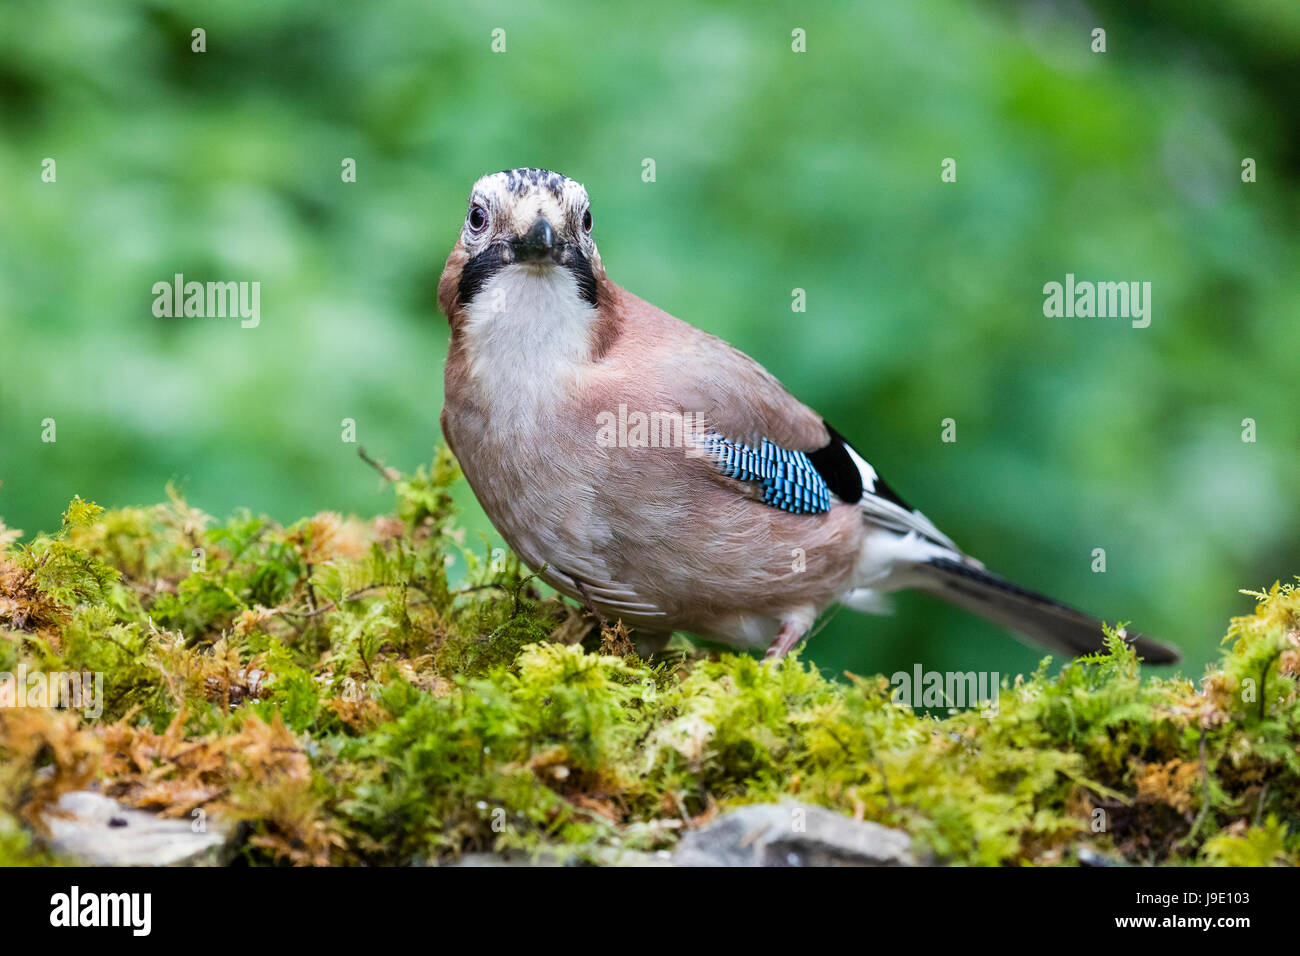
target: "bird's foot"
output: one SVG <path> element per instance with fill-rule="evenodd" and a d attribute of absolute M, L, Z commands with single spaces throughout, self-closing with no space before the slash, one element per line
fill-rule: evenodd
<path fill-rule="evenodd" d="M 785 657 L 795 646 L 803 636 L 808 628 L 801 621 L 785 620 L 765 654 L 765 660 L 773 660 Z"/>

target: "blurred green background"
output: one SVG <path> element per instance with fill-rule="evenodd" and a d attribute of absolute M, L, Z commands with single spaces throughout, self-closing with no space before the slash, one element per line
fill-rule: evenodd
<path fill-rule="evenodd" d="M 1300 362 L 1300 127 L 1296 124 L 1300 9 L 1294 2 L 1012 3 L 678 3 L 428 4 L 5 0 L 0 26 L 0 517 L 29 534 L 53 528 L 73 493 L 110 506 L 155 502 L 175 477 L 196 505 L 220 517 L 243 505 L 286 522 L 324 508 L 372 516 L 392 501 L 341 434 L 341 420 L 355 418 L 359 444 L 404 471 L 429 458 L 438 433 L 447 331 L 433 294 L 472 182 L 483 173 L 526 164 L 558 169 L 589 187 L 602 259 L 615 282 L 750 352 L 854 441 L 898 490 L 992 569 L 1183 646 L 1191 676 L 1214 654 L 1228 617 L 1252 606 L 1238 591 L 1300 572 L 1295 486 L 1300 467 L 1296 372 Z M 921 596 L 904 596 L 889 619 L 839 613 L 808 653 L 829 672 L 974 668 L 1016 673 L 1039 659 L 1000 630 Z M 1042 286 L 1070 272 L 1082 279 L 1152 281 L 1153 323 L 1141 331 L 1118 319 L 1045 319 Z M 179 272 L 191 279 L 261 281 L 261 327 L 245 330 L 233 319 L 154 318 L 152 284 Z M 462 498 L 470 536 L 491 530 L 465 487 Z M 1241 182 L 1242 157 L 1257 160 L 1258 183 Z M 957 183 L 939 181 L 944 157 L 957 159 Z M 207 53 L 191 53 L 192 28 L 207 30 Z M 357 159 L 357 183 L 341 182 L 342 158 Z M 943 418 L 957 420 L 957 442 L 939 441 Z M 1096 26 L 1107 29 L 1107 53 L 1090 52 Z M 57 183 L 41 182 L 43 158 L 57 160 Z M 807 290 L 807 313 L 791 312 L 793 288 Z M 1258 442 L 1241 441 L 1243 418 L 1257 421 Z M 793 28 L 806 30 L 807 53 L 791 52 Z M 57 443 L 41 442 L 44 418 L 56 419 Z M 491 52 L 492 29 L 505 29 L 506 52 Z M 1107 573 L 1090 570 L 1097 547 L 1107 550 Z M 644 158 L 656 160 L 657 182 L 642 182 Z"/>

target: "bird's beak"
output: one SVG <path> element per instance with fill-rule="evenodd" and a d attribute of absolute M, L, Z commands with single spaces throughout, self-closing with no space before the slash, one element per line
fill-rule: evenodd
<path fill-rule="evenodd" d="M 550 261 L 558 262 L 562 246 L 557 243 L 554 230 L 544 217 L 539 216 L 526 235 L 512 239 L 510 244 L 516 260 L 521 263 Z"/>

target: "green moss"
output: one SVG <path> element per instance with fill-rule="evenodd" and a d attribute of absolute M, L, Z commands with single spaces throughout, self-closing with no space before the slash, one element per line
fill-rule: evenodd
<path fill-rule="evenodd" d="M 442 451 L 430 467 L 395 479 L 396 515 L 365 523 L 324 513 L 286 527 L 244 514 L 218 525 L 171 492 L 163 506 L 109 512 L 75 498 L 58 533 L 8 547 L 0 564 L 0 669 L 103 674 L 103 713 L 96 719 L 39 708 L 0 708 L 0 860 L 46 862 L 38 840 L 40 812 L 58 793 L 92 779 L 123 801 L 181 815 L 198 806 L 249 822 L 243 856 L 251 862 L 407 863 L 479 849 L 536 851 L 559 844 L 582 856 L 602 846 L 670 848 L 682 830 L 734 805 L 797 798 L 908 831 L 924 853 L 958 864 L 1070 864 L 1083 846 L 1134 862 L 1252 865 L 1300 862 L 1300 703 L 1298 699 L 1300 592 L 1284 584 L 1257 595 L 1256 614 L 1230 622 L 1222 660 L 1197 686 L 1187 679 L 1144 679 L 1131 650 L 1113 635 L 1107 652 L 1003 683 L 996 712 L 914 713 L 893 703 L 884 677 L 828 677 L 796 656 L 771 666 L 745 655 L 680 651 L 657 663 L 609 650 L 629 646 L 620 633 L 596 634 L 577 610 L 545 595 L 513 556 L 483 555 L 460 545 L 449 492 L 459 473 Z M 450 555 L 466 562 L 467 579 L 454 588 L 445 575 Z"/>

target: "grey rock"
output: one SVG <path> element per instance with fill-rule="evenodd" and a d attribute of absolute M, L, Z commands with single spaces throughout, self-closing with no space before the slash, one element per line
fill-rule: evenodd
<path fill-rule="evenodd" d="M 459 867 L 548 867 L 589 865 L 631 867 L 661 867 L 673 865 L 668 853 L 656 853 L 602 846 L 568 850 L 546 848 L 535 854 L 516 852 L 505 854 L 486 852 L 466 853 L 444 865 Z"/>
<path fill-rule="evenodd" d="M 1076 858 L 1080 867 L 1124 867 L 1128 865 L 1124 860 L 1107 856 L 1087 846 L 1079 846 L 1076 851 Z"/>
<path fill-rule="evenodd" d="M 673 855 L 673 866 L 918 866 L 911 849 L 911 838 L 906 833 L 869 822 L 860 822 L 821 807 L 794 803 L 751 805 L 733 810 L 701 829 L 685 834 Z"/>
<path fill-rule="evenodd" d="M 86 865 L 105 866 L 179 866 L 220 865 L 223 861 L 229 832 L 209 816 L 205 821 L 206 832 L 194 832 L 189 820 L 163 818 L 147 812 L 126 807 L 103 795 L 92 791 L 76 791 L 63 794 L 55 807 L 60 813 L 48 812 L 42 817 L 50 835 L 48 842 L 54 852 Z"/>

